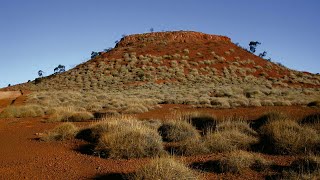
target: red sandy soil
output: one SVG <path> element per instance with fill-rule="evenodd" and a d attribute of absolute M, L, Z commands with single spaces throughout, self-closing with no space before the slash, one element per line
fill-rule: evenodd
<path fill-rule="evenodd" d="M 142 119 L 157 119 L 164 120 L 169 119 L 176 114 L 191 112 L 198 112 L 206 114 L 212 115 L 218 118 L 218 120 L 222 120 L 231 117 L 240 117 L 244 120 L 254 120 L 261 116 L 262 114 L 273 111 L 278 111 L 283 112 L 291 117 L 295 119 L 300 119 L 305 116 L 314 113 L 320 112 L 320 108 L 313 108 L 305 106 L 274 106 L 252 107 L 242 107 L 230 109 L 223 109 L 201 108 L 193 108 L 188 105 L 173 105 L 169 104 L 167 105 L 161 105 L 161 108 L 160 108 L 136 115 L 137 118 Z"/>
<path fill-rule="evenodd" d="M 0 119 L 0 179 L 89 179 L 96 178 L 119 179 L 121 173 L 129 173 L 133 172 L 142 165 L 146 164 L 150 158 L 123 160 L 103 159 L 95 156 L 83 154 L 80 150 L 86 143 L 80 140 L 70 140 L 62 142 L 43 142 L 38 140 L 36 134 L 44 132 L 53 128 L 60 123 L 46 123 L 42 122 L 43 118 L 26 118 L 22 119 L 14 118 L 9 119 Z M 249 108 L 227 109 L 194 109 L 176 105 L 163 105 L 162 108 L 151 111 L 146 113 L 138 114 L 137 117 L 143 119 L 148 119 L 152 118 L 163 119 L 171 114 L 173 110 L 186 111 L 199 111 L 209 113 L 214 113 L 217 117 L 236 115 L 244 116 L 248 119 L 256 118 L 267 111 L 274 110 L 279 110 L 287 112 L 294 116 L 301 114 L 308 114 L 320 111 L 315 108 L 292 106 L 294 107 L 269 107 Z M 204 178 L 209 179 L 264 179 L 265 176 L 274 174 L 274 172 L 264 173 L 260 173 L 249 170 L 240 175 L 226 174 L 217 174 L 210 172 L 203 171 Z M 211 154 L 184 158 L 179 157 L 190 165 L 201 167 L 209 166 L 205 162 L 217 160 L 224 156 L 224 154 Z M 288 165 L 297 157 L 287 156 L 282 156 L 262 155 L 266 158 L 274 161 L 279 167 Z M 74 123 L 78 126 L 85 126 L 92 123 L 88 122 Z"/>

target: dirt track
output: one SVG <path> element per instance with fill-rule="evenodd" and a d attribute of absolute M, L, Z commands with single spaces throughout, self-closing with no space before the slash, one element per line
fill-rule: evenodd
<path fill-rule="evenodd" d="M 11 104 L 20 96 L 21 96 L 21 92 L 19 91 L 0 91 L 0 112 L 7 106 Z"/>

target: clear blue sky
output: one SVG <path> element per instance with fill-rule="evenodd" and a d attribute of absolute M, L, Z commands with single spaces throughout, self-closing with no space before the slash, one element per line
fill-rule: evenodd
<path fill-rule="evenodd" d="M 270 0 L 266 1 L 258 0 L 167 0 L 156 1 L 152 0 L 119 0 L 115 1 L 99 0 L 53 0 L 49 1 L 39 0 L 0 0 L 0 87 L 32 80 L 37 77 L 37 71 L 41 69 L 48 75 L 53 73 L 53 68 L 62 63 L 68 69 L 89 59 L 91 51 L 101 51 L 105 48 L 114 47 L 114 41 L 119 40 L 122 34 L 147 33 L 152 26 L 155 31 L 187 30 L 198 31 L 206 33 L 225 35 L 231 38 L 233 42 L 237 42 L 246 47 L 249 41 L 254 40 L 262 42 L 261 46 L 257 48 L 258 52 L 265 50 L 269 53 L 266 57 L 271 57 L 275 62 L 280 62 L 290 68 L 316 73 L 320 73 L 320 19 L 320 0 Z"/>

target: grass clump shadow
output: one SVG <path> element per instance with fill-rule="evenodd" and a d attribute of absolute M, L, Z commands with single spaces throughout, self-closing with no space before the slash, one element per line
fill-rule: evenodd
<path fill-rule="evenodd" d="M 109 132 L 112 127 L 109 123 L 101 122 L 90 126 L 91 127 L 84 128 L 80 130 L 79 131 L 76 136 L 77 139 L 82 139 L 86 141 L 94 144 L 97 143 L 102 134 L 106 132 Z"/>
<path fill-rule="evenodd" d="M 282 119 L 287 119 L 287 115 L 281 112 L 276 111 L 273 111 L 269 112 L 263 115 L 251 123 L 251 127 L 256 130 L 257 130 L 261 127 L 269 122 Z"/>
<path fill-rule="evenodd" d="M 307 106 L 312 107 L 320 107 L 320 100 L 315 100 L 317 101 L 313 101 L 307 104 Z"/>
<path fill-rule="evenodd" d="M 308 115 L 302 119 L 299 123 L 302 124 L 320 124 L 320 113 L 316 113 Z"/>
<path fill-rule="evenodd" d="M 293 179 L 295 180 L 300 179 L 304 180 L 311 179 L 318 179 L 320 176 L 320 157 L 312 155 L 308 155 L 310 156 L 299 158 L 292 162 L 288 169 L 282 172 L 280 177 L 284 179 Z"/>
<path fill-rule="evenodd" d="M 217 118 L 212 115 L 196 112 L 192 112 L 194 113 L 191 113 L 183 115 L 183 118 L 190 122 L 196 129 L 201 131 L 203 135 L 207 133 L 207 132 L 215 129 L 217 124 Z"/>

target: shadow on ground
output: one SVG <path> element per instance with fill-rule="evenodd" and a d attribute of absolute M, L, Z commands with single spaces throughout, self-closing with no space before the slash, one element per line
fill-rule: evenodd
<path fill-rule="evenodd" d="M 201 162 L 195 162 L 190 165 L 191 168 L 194 169 L 202 171 L 207 172 L 222 173 L 222 171 L 220 167 L 219 162 L 218 160 L 212 161 L 214 160 L 209 160 L 211 161 Z"/>
<path fill-rule="evenodd" d="M 131 175 L 129 172 L 129 174 L 121 173 L 112 173 L 108 174 L 102 174 L 98 175 L 92 179 L 97 180 L 104 180 L 108 179 L 113 180 L 128 180 Z"/>

